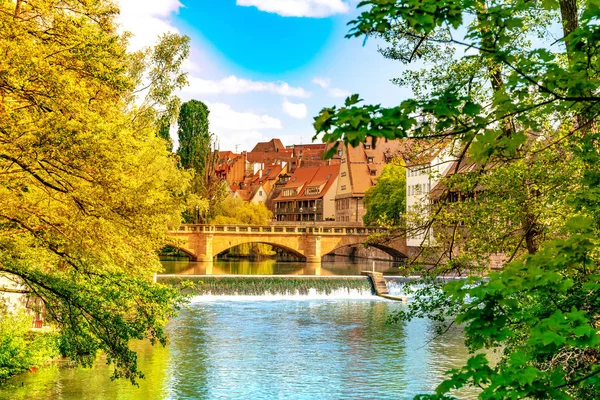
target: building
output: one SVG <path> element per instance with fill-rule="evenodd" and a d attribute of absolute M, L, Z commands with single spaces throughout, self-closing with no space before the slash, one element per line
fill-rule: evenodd
<path fill-rule="evenodd" d="M 363 200 L 366 191 L 374 185 L 386 164 L 390 162 L 401 153 L 405 145 L 403 141 L 399 140 L 388 141 L 380 140 L 376 142 L 376 146 L 372 146 L 372 138 L 367 138 L 365 142 L 356 147 L 340 144 L 336 155 L 340 160 L 340 174 L 337 185 L 337 193 L 335 199 L 335 221 L 362 224 L 362 218 L 366 212 Z"/>
<path fill-rule="evenodd" d="M 421 227 L 418 221 L 425 221 L 429 213 L 429 206 L 431 199 L 431 193 L 443 177 L 447 176 L 452 168 L 456 166 L 455 143 L 440 143 L 436 145 L 420 151 L 413 148 L 413 154 L 406 157 L 406 213 L 413 216 L 409 218 L 409 223 L 407 227 L 407 245 L 416 247 L 420 246 L 427 240 L 427 244 L 432 244 L 432 232 Z"/>
<path fill-rule="evenodd" d="M 246 153 L 236 154 L 230 151 L 219 151 L 217 155 L 218 159 L 216 169 L 216 174 L 219 179 L 226 181 L 229 185 L 236 184 L 244 180 L 246 171 Z"/>
<path fill-rule="evenodd" d="M 274 218 L 278 221 L 322 221 L 335 219 L 335 207 L 334 202 L 340 165 L 326 165 L 315 167 L 297 168 L 292 175 L 282 175 L 280 181 L 285 180 L 285 184 L 280 188 L 280 192 L 277 197 L 273 199 L 273 208 Z"/>

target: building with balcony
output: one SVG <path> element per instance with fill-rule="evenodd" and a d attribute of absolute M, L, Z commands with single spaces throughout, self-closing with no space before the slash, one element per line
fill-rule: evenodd
<path fill-rule="evenodd" d="M 405 144 L 404 140 L 377 141 L 374 147 L 371 138 L 367 138 L 364 142 L 355 147 L 340 144 L 336 156 L 340 158 L 340 174 L 337 184 L 337 193 L 335 199 L 335 221 L 362 224 L 362 219 L 366 212 L 365 206 L 363 201 L 366 191 L 375 184 L 385 165 L 401 154 Z"/>
<path fill-rule="evenodd" d="M 297 168 L 293 174 L 282 176 L 286 181 L 277 197 L 273 199 L 272 210 L 276 221 L 322 221 L 335 219 L 335 207 L 334 202 L 339 170 L 339 165 L 326 165 L 315 167 Z"/>

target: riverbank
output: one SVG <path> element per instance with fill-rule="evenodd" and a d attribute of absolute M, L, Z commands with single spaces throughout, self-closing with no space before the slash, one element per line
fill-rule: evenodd
<path fill-rule="evenodd" d="M 51 361 L 60 357 L 58 335 L 53 330 L 32 329 L 32 316 L 22 310 L 9 311 L 4 307 L 0 312 L 0 384 L 10 378 L 23 372 L 41 367 Z"/>

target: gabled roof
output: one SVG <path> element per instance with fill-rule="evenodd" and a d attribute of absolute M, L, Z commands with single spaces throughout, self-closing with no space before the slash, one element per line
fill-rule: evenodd
<path fill-rule="evenodd" d="M 361 143 L 356 147 L 352 147 L 348 145 L 345 147 L 350 181 L 352 189 L 352 196 L 363 196 L 367 189 L 369 189 L 380 175 L 384 167 L 391 159 L 402 155 L 406 149 L 408 144 L 406 139 L 392 140 L 377 140 L 374 148 L 372 145 L 372 138 L 367 138 L 365 142 Z"/>
<path fill-rule="evenodd" d="M 340 166 L 336 164 L 317 167 L 305 167 L 296 169 L 287 183 L 275 201 L 285 200 L 286 201 L 298 199 L 314 199 L 323 197 L 336 181 L 339 171 Z M 306 195 L 306 188 L 310 187 L 323 187 L 318 194 L 310 195 Z M 300 189 L 296 196 L 283 196 L 283 192 L 287 189 Z"/>
<path fill-rule="evenodd" d="M 253 148 L 251 152 L 276 152 L 286 148 L 285 147 L 282 143 L 280 139 L 275 138 L 273 139 L 272 139 L 268 142 L 260 142 Z"/>

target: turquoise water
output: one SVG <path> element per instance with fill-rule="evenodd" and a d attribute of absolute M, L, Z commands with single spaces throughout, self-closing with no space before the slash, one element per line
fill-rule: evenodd
<path fill-rule="evenodd" d="M 135 347 L 140 353 L 140 366 L 147 378 L 136 387 L 125 381 L 110 382 L 111 370 L 100 359 L 92 369 L 66 368 L 56 365 L 18 376 L 0 390 L 0 399 L 129 399 L 408 399 L 419 393 L 432 391 L 443 378 L 444 371 L 460 365 L 468 357 L 459 328 L 452 330 L 442 337 L 435 337 L 429 322 L 420 319 L 403 325 L 389 325 L 385 323 L 387 316 L 403 304 L 381 300 L 364 294 L 353 297 L 322 299 L 269 296 L 251 298 L 235 297 L 209 298 L 197 297 L 169 326 L 172 343 L 166 348 L 153 348 L 146 343 L 136 343 Z M 465 399 L 474 398 L 473 393 L 463 392 L 458 398 Z"/>

